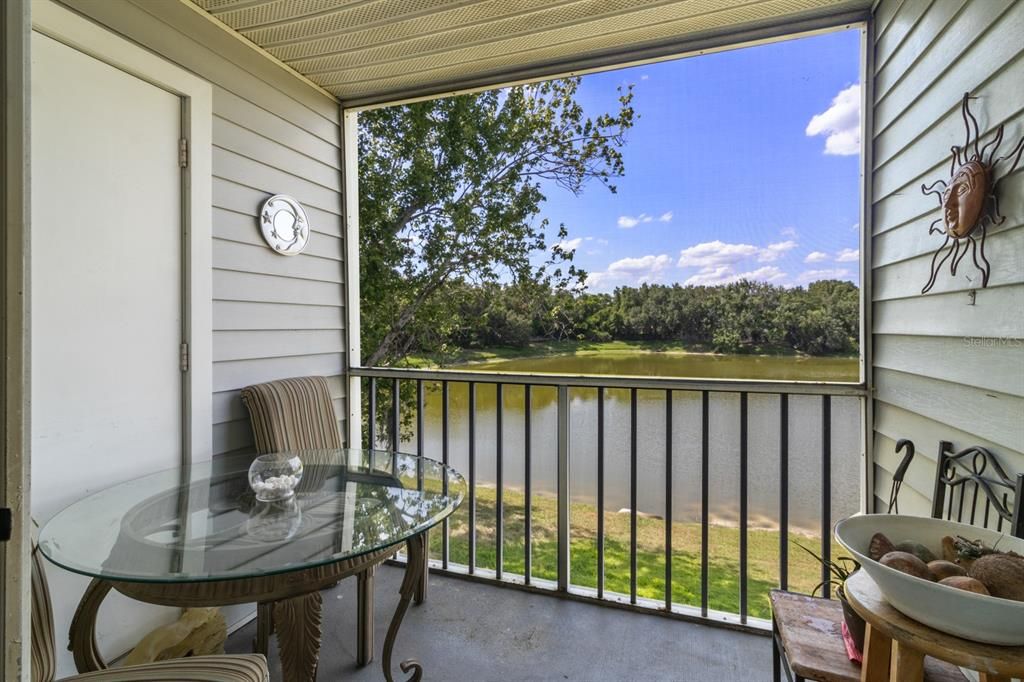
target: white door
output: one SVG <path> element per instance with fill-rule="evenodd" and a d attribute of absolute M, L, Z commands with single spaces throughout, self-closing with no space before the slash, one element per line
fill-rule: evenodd
<path fill-rule="evenodd" d="M 105 486 L 182 463 L 183 438 L 182 378 L 179 350 L 182 339 L 182 176 L 178 151 L 182 128 L 182 103 L 180 97 L 53 39 L 34 32 L 32 40 L 32 246 L 32 511 L 41 523 L 73 501 Z M 50 570 L 58 636 L 65 632 L 86 581 L 60 571 Z M 142 612 L 118 603 L 118 624 L 104 624 L 102 648 L 107 654 L 120 653 L 139 639 Z"/>

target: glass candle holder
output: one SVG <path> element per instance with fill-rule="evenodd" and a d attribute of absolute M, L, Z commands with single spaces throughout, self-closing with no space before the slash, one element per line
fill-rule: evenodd
<path fill-rule="evenodd" d="M 287 499 L 293 496 L 296 488 L 303 475 L 303 465 L 299 456 L 273 453 L 261 455 L 254 459 L 249 468 L 248 477 L 250 486 L 255 494 L 258 501 L 269 502 Z"/>

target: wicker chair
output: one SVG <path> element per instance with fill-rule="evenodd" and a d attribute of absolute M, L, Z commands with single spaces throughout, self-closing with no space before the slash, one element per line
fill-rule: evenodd
<path fill-rule="evenodd" d="M 246 387 L 241 390 L 241 398 L 250 416 L 256 451 L 260 454 L 296 450 L 340 449 L 343 445 L 326 378 L 313 376 L 283 379 Z M 372 568 L 357 575 L 357 596 L 358 624 L 372 622 L 374 577 Z M 371 628 L 362 626 L 357 629 L 357 660 L 360 665 L 367 665 L 373 657 L 373 637 Z M 264 622 L 258 629 L 257 651 L 267 652 L 267 635 L 273 630 L 270 604 L 259 604 L 257 617 Z M 310 484 L 305 476 L 299 487 Z"/>
<path fill-rule="evenodd" d="M 182 658 L 141 665 L 107 669 L 64 678 L 65 682 L 77 681 L 116 682 L 270 682 L 266 659 L 260 654 L 247 655 L 219 655 Z M 55 640 L 51 601 L 43 564 L 36 545 L 32 542 L 31 584 L 32 592 L 31 637 L 31 682 L 54 682 L 56 671 Z"/>

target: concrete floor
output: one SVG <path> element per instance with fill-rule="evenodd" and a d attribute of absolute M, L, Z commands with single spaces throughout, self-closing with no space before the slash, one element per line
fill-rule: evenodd
<path fill-rule="evenodd" d="M 683 682 L 709 680 L 761 681 L 771 679 L 771 643 L 769 638 L 509 589 L 432 575 L 426 605 L 410 608 L 395 643 L 395 679 L 407 677 L 397 667 L 402 658 L 417 658 L 424 664 L 424 680 L 487 681 L 566 680 L 620 682 L 666 680 Z M 385 566 L 378 571 L 375 619 L 375 660 L 363 669 L 355 665 L 355 579 L 349 579 L 324 594 L 324 629 L 318 681 L 383 680 L 380 658 L 386 632 L 397 601 L 402 569 Z M 231 636 L 226 650 L 231 653 L 250 652 L 256 624 L 252 623 Z M 273 681 L 281 679 L 276 650 L 269 656 Z"/>

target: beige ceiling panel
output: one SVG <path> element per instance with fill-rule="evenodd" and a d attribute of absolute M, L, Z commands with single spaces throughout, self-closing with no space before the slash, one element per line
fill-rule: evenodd
<path fill-rule="evenodd" d="M 288 61 L 385 46 L 397 42 L 438 33 L 441 29 L 426 30 L 426 23 L 416 16 L 382 25 L 320 38 L 314 38 L 298 43 L 268 47 L 267 49 L 280 59 Z M 508 13 L 509 0 L 482 0 L 474 3 L 438 13 L 435 21 L 444 26 L 446 31 L 468 26 L 486 25 L 488 21 L 497 21 L 554 5 L 551 0 L 520 0 L 515 11 Z M 563 5 L 575 0 L 562 0 Z"/>
<path fill-rule="evenodd" d="M 768 0 L 755 6 L 736 7 L 718 12 L 680 18 L 679 3 L 638 11 L 632 14 L 643 16 L 643 22 L 626 23 L 618 16 L 566 25 L 559 28 L 488 41 L 466 47 L 454 46 L 450 49 L 421 56 L 417 55 L 370 66 L 345 69 L 327 73 L 316 73 L 308 77 L 329 91 L 346 86 L 403 76 L 414 82 L 417 78 L 424 82 L 454 79 L 472 70 L 484 74 L 531 62 L 548 62 L 576 53 L 584 54 L 612 49 L 622 46 L 668 40 L 681 34 L 698 33 L 720 26 L 724 20 L 738 25 L 752 23 L 765 18 L 774 6 L 801 7 L 805 10 L 822 4 L 823 0 Z M 838 5 L 844 0 L 832 0 Z"/>
<path fill-rule="evenodd" d="M 503 75 L 554 72 L 587 59 L 621 57 L 639 49 L 656 48 L 656 57 L 671 53 L 671 46 L 716 35 L 725 45 L 729 32 L 775 26 L 811 16 L 866 11 L 872 0 L 190 0 L 276 58 L 345 101 L 382 101 L 411 93 L 438 92 L 464 84 L 499 83 Z"/>
<path fill-rule="evenodd" d="M 238 30 L 282 22 L 289 22 L 316 14 L 335 12 L 359 4 L 365 4 L 363 0 L 275 0 L 268 3 L 264 0 L 254 3 L 250 0 L 249 2 L 235 3 L 215 9 L 206 8 L 218 18 Z M 197 0 L 201 6 L 217 3 L 223 5 L 225 0 Z"/>
<path fill-rule="evenodd" d="M 484 24 L 477 24 L 458 29 L 439 31 L 407 41 L 386 43 L 377 47 L 327 56 L 289 62 L 292 67 L 305 74 L 317 74 L 409 59 L 409 54 L 428 59 L 436 55 L 444 55 L 447 62 L 461 59 L 455 52 L 485 48 L 489 56 L 504 52 L 528 49 L 530 42 L 563 40 L 565 36 L 585 34 L 593 30 L 608 32 L 634 25 L 662 23 L 700 14 L 692 10 L 709 2 L 695 2 L 681 5 L 674 0 L 581 0 L 563 6 L 522 13 Z M 627 14 L 630 22 L 624 22 Z M 734 0 L 737 5 L 743 0 Z"/>
<path fill-rule="evenodd" d="M 308 40 L 322 36 L 345 32 L 369 26 L 384 26 L 388 23 L 414 16 L 426 25 L 434 23 L 439 13 L 457 3 L 434 0 L 404 0 L 400 3 L 393 0 L 379 0 L 357 5 L 334 12 L 320 14 L 310 18 L 242 31 L 243 35 L 262 46 L 271 47 L 291 42 Z"/>

